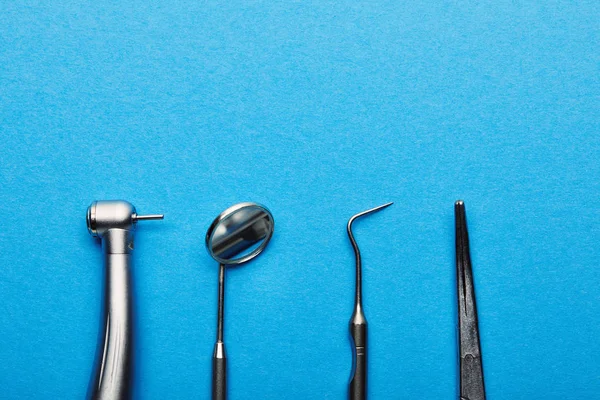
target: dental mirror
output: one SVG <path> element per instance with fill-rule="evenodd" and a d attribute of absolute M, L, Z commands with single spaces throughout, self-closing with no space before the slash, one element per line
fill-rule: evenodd
<path fill-rule="evenodd" d="M 227 381 L 226 376 L 227 362 L 223 337 L 225 270 L 225 265 L 238 265 L 250 261 L 261 253 L 270 241 L 274 231 L 274 220 L 270 211 L 265 207 L 256 203 L 247 202 L 237 204 L 227 209 L 218 216 L 209 227 L 206 236 L 206 247 L 212 258 L 219 262 L 218 316 L 217 327 L 217 339 L 214 350 L 213 357 L 212 400 L 225 400 Z"/>

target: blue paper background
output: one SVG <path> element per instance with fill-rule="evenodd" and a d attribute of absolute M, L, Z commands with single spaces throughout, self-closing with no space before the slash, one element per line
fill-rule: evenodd
<path fill-rule="evenodd" d="M 165 212 L 165 221 L 138 226 L 134 269 L 137 310 L 135 398 L 148 399 L 207 398 L 215 329 L 217 268 L 202 246 L 206 228 L 219 212 L 240 200 L 265 203 L 276 217 L 276 234 L 266 253 L 249 265 L 229 271 L 226 298 L 226 341 L 230 358 L 230 399 L 344 399 L 352 361 L 346 329 L 353 305 L 354 260 L 344 227 L 350 215 L 391 200 L 395 205 L 356 224 L 356 235 L 364 257 L 365 310 L 370 324 L 369 395 L 375 399 L 449 399 L 457 396 L 453 202 L 462 197 L 467 205 L 489 399 L 600 399 L 600 165 L 599 2 L 553 2 L 308 1 L 304 2 L 63 2 L 13 1 L 4 3 L 0 15 L 0 384 L 5 399 L 78 399 L 85 396 L 96 346 L 102 285 L 101 250 L 85 229 L 85 210 L 93 199 L 125 198 L 142 213 Z"/>

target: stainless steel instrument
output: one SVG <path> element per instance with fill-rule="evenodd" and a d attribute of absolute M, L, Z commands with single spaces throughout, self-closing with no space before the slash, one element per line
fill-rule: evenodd
<path fill-rule="evenodd" d="M 274 220 L 270 211 L 265 207 L 256 203 L 247 202 L 234 205 L 223 212 L 213 221 L 206 234 L 206 248 L 210 254 L 219 264 L 218 310 L 217 321 L 217 338 L 213 354 L 212 400 L 225 400 L 227 396 L 227 360 L 223 336 L 225 276 L 225 266 L 237 265 L 247 262 L 259 255 L 270 241 L 274 231 Z"/>
<path fill-rule="evenodd" d="M 353 364 L 351 378 L 348 395 L 350 400 L 365 400 L 367 391 L 367 321 L 363 311 L 362 296 L 362 262 L 360 252 L 352 231 L 352 225 L 356 219 L 375 212 L 394 204 L 391 202 L 365 211 L 351 217 L 347 225 L 347 232 L 355 254 L 356 270 L 355 302 L 354 309 L 349 325 L 349 328 L 353 354 Z"/>
<path fill-rule="evenodd" d="M 134 247 L 134 228 L 137 221 L 162 219 L 164 215 L 138 215 L 133 205 L 125 201 L 95 201 L 88 207 L 86 220 L 89 233 L 101 239 L 105 261 L 105 280 L 102 319 L 102 331 L 100 349 L 90 385 L 88 397 L 94 400 L 122 400 L 131 398 L 131 389 L 133 350 L 133 320 L 132 285 L 130 273 L 131 253 Z"/>
<path fill-rule="evenodd" d="M 459 200 L 455 204 L 455 231 L 457 282 L 458 323 L 459 347 L 460 391 L 459 400 L 486 400 L 483 370 L 474 283 L 470 254 L 465 206 L 463 201 Z"/>

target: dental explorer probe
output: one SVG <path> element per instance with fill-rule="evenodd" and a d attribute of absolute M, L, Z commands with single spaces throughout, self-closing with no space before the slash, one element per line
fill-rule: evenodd
<path fill-rule="evenodd" d="M 366 396 L 367 370 L 367 321 L 363 312 L 362 297 L 362 264 L 360 252 L 352 232 L 352 225 L 355 220 L 363 216 L 376 212 L 393 204 L 390 202 L 357 214 L 351 217 L 347 225 L 347 232 L 355 254 L 356 268 L 356 275 L 355 298 L 354 310 L 349 325 L 350 336 L 352 341 L 353 361 L 353 366 L 352 377 L 349 386 L 349 400 L 364 400 Z"/>
<path fill-rule="evenodd" d="M 137 221 L 163 219 L 163 215 L 138 215 L 133 205 L 125 201 L 95 201 L 88 207 L 86 220 L 89 233 L 93 236 L 101 239 L 104 253 L 105 279 L 102 318 L 103 326 L 98 356 L 89 389 L 88 397 L 93 400 L 125 400 L 131 398 L 131 388 L 133 353 L 133 318 L 132 285 L 130 275 L 131 253 L 133 249 L 134 229 Z"/>
<path fill-rule="evenodd" d="M 459 326 L 458 331 L 459 336 L 460 378 L 460 400 L 486 400 L 485 392 L 478 322 L 473 276 L 470 255 L 465 206 L 463 201 L 459 200 L 455 204 L 456 255 L 458 311 Z"/>

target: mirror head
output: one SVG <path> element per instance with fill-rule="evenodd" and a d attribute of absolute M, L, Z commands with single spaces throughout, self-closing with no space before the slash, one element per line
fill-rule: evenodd
<path fill-rule="evenodd" d="M 246 202 L 237 204 L 225 210 L 213 221 L 206 234 L 206 247 L 212 258 L 224 265 L 235 265 L 244 263 L 258 256 L 264 249 L 272 237 L 274 230 L 274 220 L 270 211 L 265 207 L 256 203 Z"/>

